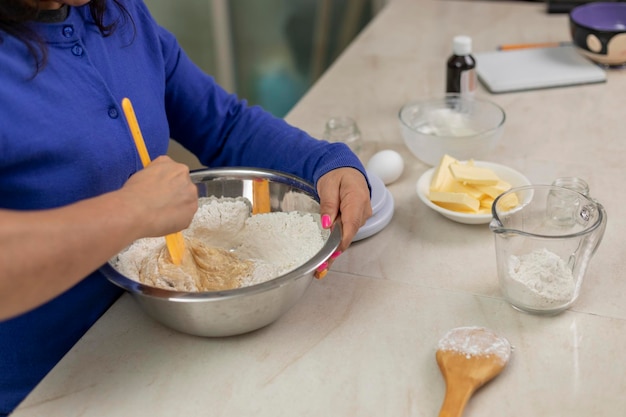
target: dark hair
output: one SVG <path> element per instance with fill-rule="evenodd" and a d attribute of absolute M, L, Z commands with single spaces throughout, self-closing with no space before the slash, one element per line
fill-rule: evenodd
<path fill-rule="evenodd" d="M 45 42 L 35 31 L 28 27 L 27 23 L 36 20 L 40 12 L 40 0 L 2 0 L 0 3 L 0 45 L 3 40 L 2 35 L 2 31 L 17 38 L 24 43 L 35 60 L 36 74 L 45 66 L 47 59 L 47 50 Z M 117 27 L 119 20 L 107 23 L 103 21 L 108 2 L 110 1 L 116 5 L 122 13 L 122 17 L 124 21 L 132 18 L 120 0 L 91 0 L 88 4 L 92 18 L 104 37 L 109 36 Z"/>

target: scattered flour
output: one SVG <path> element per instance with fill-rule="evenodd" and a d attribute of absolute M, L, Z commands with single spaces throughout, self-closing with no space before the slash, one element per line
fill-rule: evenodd
<path fill-rule="evenodd" d="M 512 282 L 507 289 L 508 296 L 531 308 L 544 309 L 561 306 L 568 303 L 574 298 L 576 283 L 571 270 L 563 259 L 548 250 L 543 248 L 521 256 L 510 255 L 508 266 L 508 276 Z"/>
<path fill-rule="evenodd" d="M 511 354 L 511 346 L 506 338 L 499 336 L 489 329 L 473 326 L 475 327 L 461 327 L 453 329 L 446 333 L 442 339 L 438 342 L 438 350 L 445 351 L 453 351 L 463 354 L 468 358 L 479 355 L 483 356 L 494 355 L 501 359 L 502 363 L 507 363 Z"/>
<path fill-rule="evenodd" d="M 251 215 L 251 206 L 248 200 L 243 198 L 223 198 L 208 197 L 199 199 L 199 207 L 188 229 L 183 231 L 186 243 L 198 241 L 205 245 L 230 253 L 243 261 L 252 263 L 251 272 L 242 277 L 237 277 L 238 288 L 264 282 L 284 274 L 299 267 L 318 252 L 324 245 L 328 232 L 320 228 L 319 215 L 303 212 L 279 212 Z M 146 259 L 157 258 L 165 245 L 164 237 L 139 239 L 113 259 L 111 263 L 120 273 L 135 281 L 141 281 L 142 269 L 147 263 Z M 181 291 L 199 291 L 191 278 L 185 276 L 180 280 L 151 280 L 151 284 L 163 288 Z"/>

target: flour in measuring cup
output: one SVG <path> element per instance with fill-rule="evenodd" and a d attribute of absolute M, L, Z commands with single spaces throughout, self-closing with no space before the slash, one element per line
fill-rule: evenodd
<path fill-rule="evenodd" d="M 511 255 L 508 264 L 508 276 L 511 281 L 506 291 L 510 297 L 529 307 L 541 309 L 546 309 L 560 306 L 569 302 L 573 299 L 576 286 L 575 280 L 571 270 L 562 258 L 544 248 L 519 256 Z"/>

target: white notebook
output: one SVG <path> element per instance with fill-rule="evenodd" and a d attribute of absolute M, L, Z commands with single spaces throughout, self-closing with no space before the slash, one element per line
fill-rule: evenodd
<path fill-rule="evenodd" d="M 573 46 L 556 46 L 558 47 L 524 49 L 511 51 L 497 51 L 477 53 L 473 54 L 476 60 L 476 70 L 479 79 L 491 93 L 499 93 L 584 84 L 606 82 L 606 72 L 600 67 L 579 54 Z"/>

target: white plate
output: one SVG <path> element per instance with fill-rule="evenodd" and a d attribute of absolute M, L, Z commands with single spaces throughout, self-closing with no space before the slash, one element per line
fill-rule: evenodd
<path fill-rule="evenodd" d="M 487 214 L 476 214 L 455 212 L 441 207 L 430 201 L 428 197 L 430 184 L 436 167 L 433 167 L 425 172 L 419 179 L 417 183 L 417 194 L 424 204 L 448 218 L 459 223 L 472 224 L 485 224 L 490 222 L 492 218 L 491 213 Z M 480 161 L 474 161 L 475 166 L 491 169 L 495 173 L 503 180 L 511 184 L 512 188 L 531 184 L 527 177 L 515 170 L 506 166 L 490 162 Z"/>

